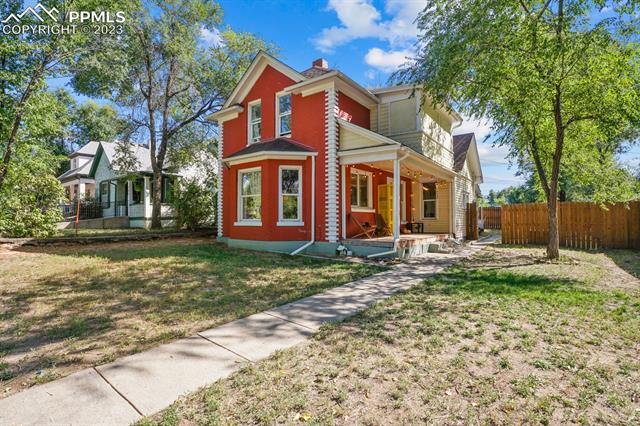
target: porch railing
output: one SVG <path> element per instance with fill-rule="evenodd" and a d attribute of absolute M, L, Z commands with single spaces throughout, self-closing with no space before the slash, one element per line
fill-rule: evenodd
<path fill-rule="evenodd" d="M 79 220 L 87 219 L 102 218 L 102 206 L 98 203 L 92 203 L 80 202 Z M 59 206 L 62 215 L 65 220 L 75 220 L 77 213 L 78 204 L 77 203 L 64 204 Z"/>

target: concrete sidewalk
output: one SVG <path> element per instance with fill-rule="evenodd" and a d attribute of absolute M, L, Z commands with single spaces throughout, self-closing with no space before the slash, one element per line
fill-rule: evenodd
<path fill-rule="evenodd" d="M 417 284 L 429 275 L 439 272 L 453 263 L 482 249 L 484 245 L 468 245 L 456 254 L 431 254 L 408 260 L 392 269 L 295 302 L 244 318 L 150 350 L 122 358 L 112 363 L 81 371 L 59 380 L 31 388 L 0 401 L 0 424 L 22 425 L 43 424 L 128 424 L 164 409 L 179 397 L 227 376 L 239 369 L 246 363 L 266 358 L 275 351 L 290 347 L 304 340 L 329 321 L 338 321 L 353 315 L 374 303 Z"/>

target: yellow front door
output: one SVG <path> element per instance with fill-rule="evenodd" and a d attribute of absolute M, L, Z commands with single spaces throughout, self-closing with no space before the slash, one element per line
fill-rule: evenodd
<path fill-rule="evenodd" d="M 378 185 L 378 212 L 382 217 L 390 229 L 393 229 L 393 183 L 384 184 Z"/>

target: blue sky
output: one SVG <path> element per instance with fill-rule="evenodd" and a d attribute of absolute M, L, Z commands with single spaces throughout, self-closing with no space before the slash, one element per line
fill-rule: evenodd
<path fill-rule="evenodd" d="M 390 74 L 411 54 L 416 38 L 417 30 L 413 21 L 425 4 L 423 0 L 220 0 L 224 15 L 222 27 L 229 26 L 238 31 L 251 32 L 280 47 L 279 58 L 297 70 L 307 69 L 313 60 L 322 57 L 328 60 L 330 66 L 339 69 L 366 87 L 385 85 Z M 484 176 L 483 193 L 523 182 L 508 165 L 506 147 L 492 147 L 491 139 L 484 141 L 490 130 L 489 124 L 480 120 L 467 120 L 454 133 L 476 132 Z M 630 153 L 623 156 L 620 160 L 636 166 L 640 161 L 640 147 L 636 145 Z M 203 36 L 206 41 L 215 42 L 216 34 L 204 32 Z M 55 81 L 55 86 L 66 84 L 65 80 Z"/>

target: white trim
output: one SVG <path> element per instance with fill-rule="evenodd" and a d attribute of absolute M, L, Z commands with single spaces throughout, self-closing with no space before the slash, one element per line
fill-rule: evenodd
<path fill-rule="evenodd" d="M 292 68 L 263 51 L 260 51 L 255 57 L 247 69 L 222 108 L 226 108 L 233 104 L 242 101 L 249 91 L 253 86 L 266 67 L 268 65 L 295 81 L 298 82 L 306 80 L 304 76 L 296 71 Z"/>
<path fill-rule="evenodd" d="M 258 166 L 259 167 L 255 167 L 237 170 L 237 192 L 236 196 L 237 206 L 237 211 L 236 222 L 233 224 L 236 226 L 261 226 L 262 212 L 262 175 L 261 171 L 262 167 Z M 261 204 L 260 211 L 260 219 L 242 219 L 243 215 L 242 190 L 242 182 L 241 175 L 247 173 L 256 172 L 256 171 L 260 172 L 260 200 Z M 255 197 L 255 194 L 250 195 Z"/>
<path fill-rule="evenodd" d="M 351 174 L 362 175 L 367 175 L 367 206 L 351 205 L 351 210 L 358 212 L 374 212 L 373 205 L 373 173 L 369 171 L 362 170 L 354 167 L 351 167 L 349 171 L 349 191 L 352 189 L 350 185 L 351 181 Z M 359 185 L 357 185 L 358 191 L 357 199 L 359 200 Z M 350 192 L 349 193 L 349 200 L 351 200 L 351 196 Z"/>
<path fill-rule="evenodd" d="M 346 239 L 346 166 L 341 164 L 341 231 L 342 239 Z"/>
<path fill-rule="evenodd" d="M 254 143 L 259 142 L 262 137 L 262 116 L 261 99 L 255 99 L 257 100 L 250 101 L 247 106 L 247 145 L 250 145 Z M 260 117 L 259 121 L 252 121 L 252 108 L 257 105 L 260 105 Z M 253 124 L 257 123 L 261 124 L 260 125 L 260 134 L 256 141 L 255 139 L 255 135 L 253 135 Z"/>
<path fill-rule="evenodd" d="M 289 132 L 280 134 L 280 127 L 281 122 L 279 102 L 279 98 L 285 96 L 289 96 L 291 101 L 291 94 L 285 91 L 280 91 L 275 94 L 275 131 L 276 137 L 287 135 L 291 136 L 292 129 L 289 129 Z M 290 118 L 292 115 L 292 104 L 289 114 Z M 293 122 L 291 121 L 290 125 Z"/>
<path fill-rule="evenodd" d="M 418 182 L 419 195 L 420 203 L 420 220 L 430 221 L 434 221 L 439 220 L 439 201 L 440 197 L 438 197 L 438 192 L 437 181 L 426 181 L 424 182 Z M 433 183 L 435 188 L 435 217 L 424 217 L 424 201 L 433 201 L 431 200 L 423 200 L 423 190 L 422 185 L 426 183 Z"/>
<path fill-rule="evenodd" d="M 291 226 L 300 226 L 298 224 L 302 224 L 303 216 L 302 207 L 303 191 L 303 167 L 298 165 L 280 165 L 278 168 L 278 226 L 287 226 L 280 223 L 291 224 Z M 297 197 L 298 217 L 294 219 L 287 219 L 283 218 L 283 203 L 282 182 L 282 170 L 298 170 L 298 192 Z M 290 196 L 295 194 L 285 194 Z"/>
<path fill-rule="evenodd" d="M 304 222 L 300 221 L 290 221 L 292 222 L 284 221 L 278 221 L 276 224 L 276 226 L 283 227 L 291 227 L 304 226 Z"/>
<path fill-rule="evenodd" d="M 352 212 L 372 213 L 374 213 L 377 211 L 373 208 L 371 208 L 357 207 L 353 206 L 351 209 Z"/>
<path fill-rule="evenodd" d="M 338 239 L 338 196 L 337 192 L 338 180 L 338 163 L 337 159 L 338 143 L 338 128 L 336 119 L 338 108 L 338 94 L 334 87 L 325 90 L 325 138 L 326 160 L 325 164 L 326 192 L 325 198 L 326 212 L 326 235 L 328 242 L 335 243 Z"/>
<path fill-rule="evenodd" d="M 379 99 L 373 94 L 346 75 L 336 70 L 334 70 L 317 77 L 300 82 L 285 88 L 286 91 L 296 94 L 302 94 L 303 97 L 324 91 L 326 92 L 331 89 L 345 93 L 346 95 L 368 108 L 370 108 L 379 103 Z"/>
<path fill-rule="evenodd" d="M 217 216 L 217 235 L 220 239 L 223 235 L 223 183 L 224 167 L 222 162 L 224 145 L 223 130 L 224 124 L 220 121 L 218 126 L 219 130 L 219 140 L 217 156 L 218 191 L 217 198 L 218 209 Z M 145 196 L 146 194 L 146 190 L 147 182 L 145 178 Z"/>
<path fill-rule="evenodd" d="M 222 109 L 218 111 L 207 116 L 206 119 L 210 121 L 216 121 L 220 125 L 225 121 L 237 118 L 239 114 L 243 112 L 245 108 L 240 105 L 234 105 L 227 108 Z"/>
<path fill-rule="evenodd" d="M 296 152 L 278 151 L 262 151 L 259 152 L 223 159 L 224 162 L 231 166 L 248 162 L 260 161 L 268 159 L 289 160 L 301 160 L 307 157 L 314 157 L 318 155 L 317 152 L 302 152 L 294 151 Z"/>
<path fill-rule="evenodd" d="M 400 226 L 401 218 L 400 211 L 401 205 L 400 201 L 401 185 L 401 176 L 400 159 L 396 159 L 393 163 L 393 226 L 394 242 L 400 238 Z"/>

